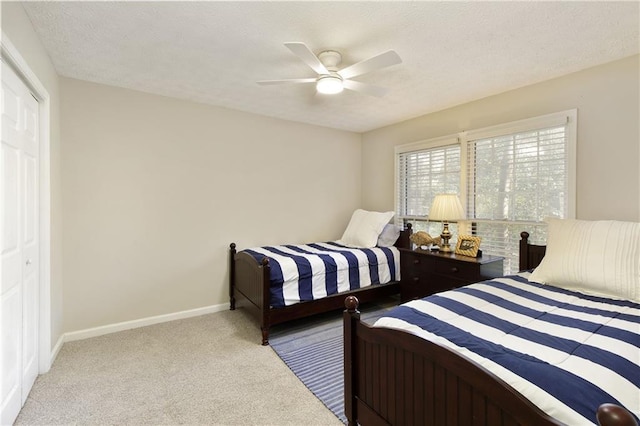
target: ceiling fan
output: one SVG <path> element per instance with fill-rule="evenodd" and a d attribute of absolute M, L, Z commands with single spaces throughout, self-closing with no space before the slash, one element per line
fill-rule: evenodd
<path fill-rule="evenodd" d="M 331 50 L 322 51 L 316 56 L 306 44 L 299 42 L 289 42 L 284 45 L 316 72 L 319 77 L 278 80 L 264 80 L 256 82 L 261 85 L 315 83 L 317 92 L 324 94 L 334 94 L 339 93 L 346 89 L 355 91 L 382 98 L 388 89 L 352 80 L 351 78 L 403 62 L 395 51 L 390 50 L 339 70 L 338 66 L 343 58 L 339 52 Z"/>

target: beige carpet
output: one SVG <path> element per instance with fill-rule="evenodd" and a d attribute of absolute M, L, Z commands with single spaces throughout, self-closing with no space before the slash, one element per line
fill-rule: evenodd
<path fill-rule="evenodd" d="M 15 424 L 21 425 L 102 424 L 120 425 L 161 424 L 296 425 L 338 425 L 342 424 L 296 377 L 270 348 L 261 346 L 258 327 L 242 310 L 228 311 L 131 330 L 85 340 L 65 343 L 49 373 L 39 377 Z"/>

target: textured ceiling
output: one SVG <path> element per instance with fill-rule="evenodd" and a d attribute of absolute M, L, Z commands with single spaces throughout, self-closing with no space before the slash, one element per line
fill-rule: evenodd
<path fill-rule="evenodd" d="M 27 2 L 23 4 L 59 74 L 68 77 L 180 98 L 279 118 L 352 131 L 362 132 L 639 53 L 640 2 L 257 2 L 229 1 L 225 2 Z M 382 99 L 348 91 L 332 96 L 315 94 L 314 85 L 258 86 L 256 80 L 315 77 L 315 73 L 282 44 L 293 41 L 305 42 L 315 53 L 328 49 L 341 51 L 344 67 L 393 48 L 404 62 L 354 79 L 390 89 Z"/>

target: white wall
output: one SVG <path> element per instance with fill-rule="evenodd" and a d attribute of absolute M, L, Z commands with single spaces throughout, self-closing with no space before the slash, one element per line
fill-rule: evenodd
<path fill-rule="evenodd" d="M 583 219 L 610 219 L 640 221 L 640 136 L 639 127 L 640 107 L 639 68 L 640 56 L 632 57 L 540 83 L 412 119 L 363 134 L 363 208 L 375 210 L 394 209 L 394 146 L 412 142 L 570 109 L 578 108 L 577 173 L 577 217 Z"/>
<path fill-rule="evenodd" d="M 62 259 L 62 237 L 61 168 L 60 110 L 59 101 L 60 97 L 58 77 L 50 60 L 20 3 L 15 2 L 2 2 L 0 7 L 2 13 L 1 28 L 48 92 L 50 99 L 50 175 L 51 197 L 51 277 L 50 281 L 51 291 L 50 297 L 51 315 L 51 343 L 53 347 L 62 334 L 63 310 Z"/>
<path fill-rule="evenodd" d="M 361 138 L 358 134 L 296 123 L 61 77 L 62 102 L 64 237 L 65 300 L 64 331 L 72 331 L 228 302 L 228 245 L 235 241 L 240 248 L 265 244 L 290 243 L 338 239 L 349 221 L 351 213 L 361 205 Z"/>

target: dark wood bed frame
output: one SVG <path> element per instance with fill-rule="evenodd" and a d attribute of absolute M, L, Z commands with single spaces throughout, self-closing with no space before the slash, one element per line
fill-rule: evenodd
<path fill-rule="evenodd" d="M 236 252 L 236 243 L 230 243 L 230 270 L 229 283 L 230 309 L 234 310 L 238 307 L 243 306 L 258 320 L 262 334 L 262 345 L 268 345 L 269 331 L 271 326 L 293 320 L 333 310 L 338 310 L 344 308 L 344 299 L 346 295 L 357 295 L 360 302 L 368 302 L 399 293 L 399 282 L 396 281 L 381 285 L 375 285 L 360 289 L 328 296 L 324 298 L 300 303 L 280 308 L 271 308 L 270 303 L 270 267 L 268 258 L 264 257 L 260 264 L 250 255 L 243 252 Z M 412 232 L 411 223 L 407 225 L 394 245 L 399 248 L 408 248 L 412 245 L 409 239 Z"/>
<path fill-rule="evenodd" d="M 344 326 L 344 360 L 345 412 L 349 425 L 471 425 L 475 426 L 518 425 L 557 425 L 562 424 L 547 415 L 507 384 L 480 366 L 443 347 L 408 333 L 391 329 L 373 328 L 360 321 L 357 297 L 350 296 L 345 299 Z M 635 420 L 625 409 L 611 404 L 605 404 L 598 409 L 597 420 L 604 426 L 619 426 L 636 425 Z M 519 269 L 523 271 L 532 269 L 539 264 L 547 247 L 528 244 L 529 233 L 521 233 Z"/>

